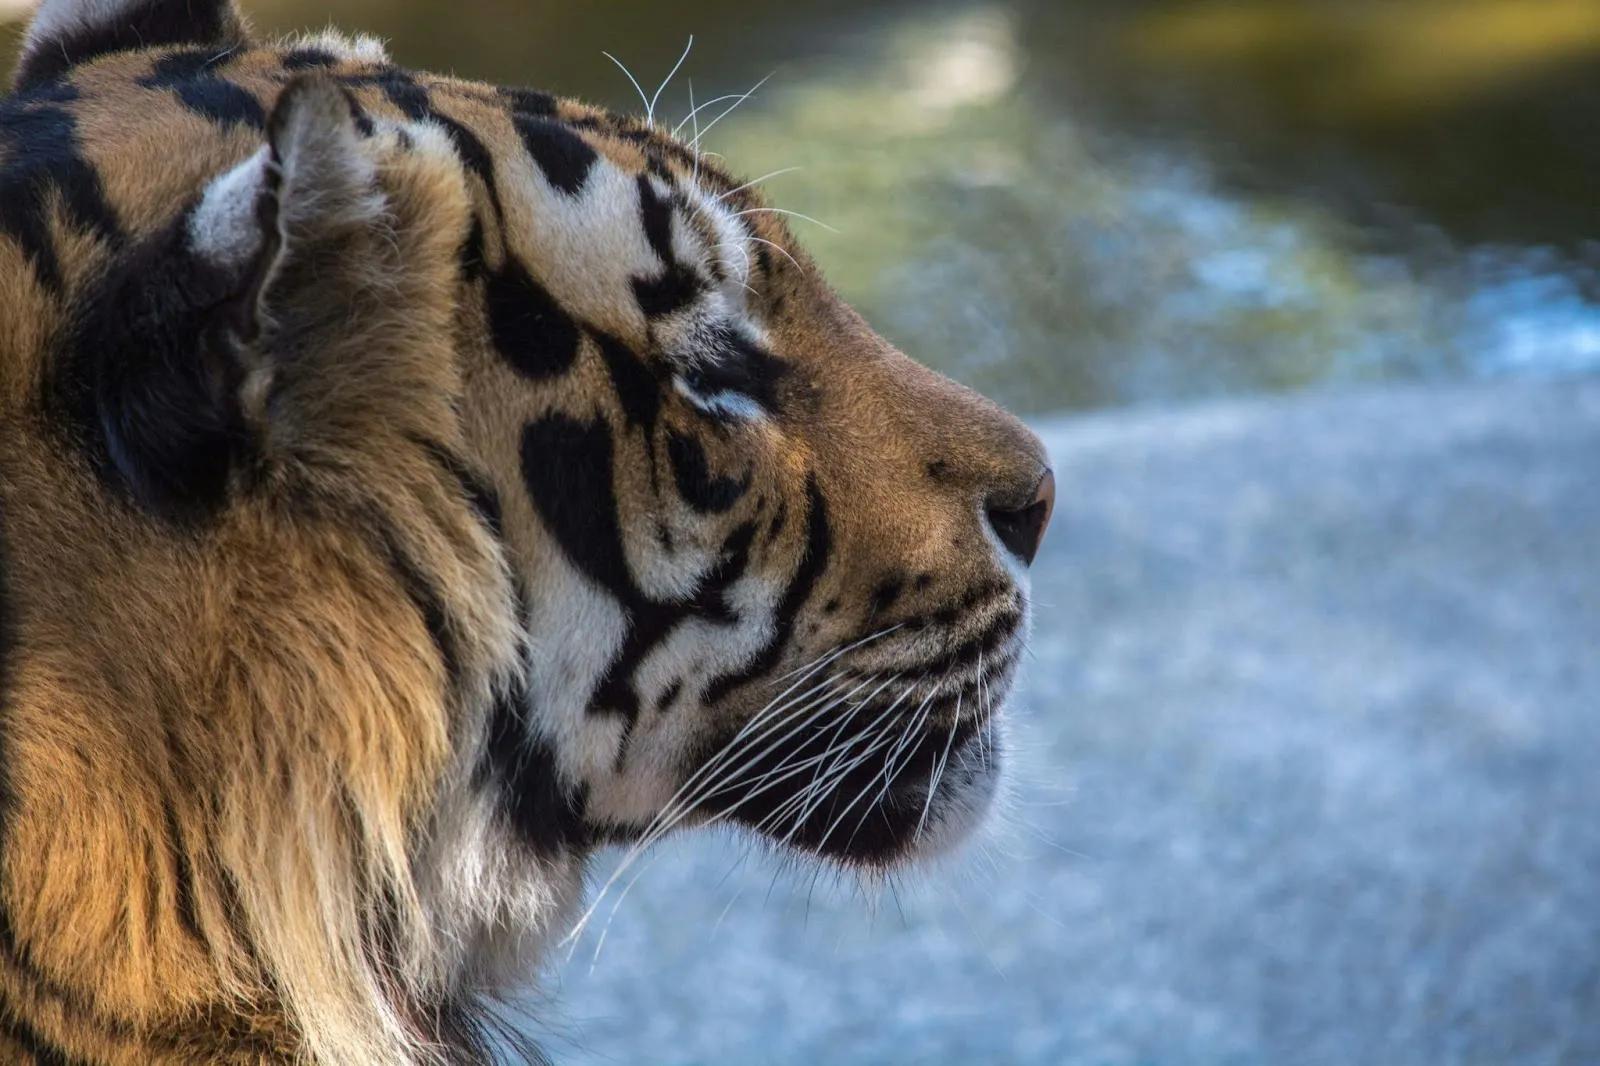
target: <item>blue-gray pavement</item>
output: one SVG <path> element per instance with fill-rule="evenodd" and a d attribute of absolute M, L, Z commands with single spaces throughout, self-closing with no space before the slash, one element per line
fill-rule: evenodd
<path fill-rule="evenodd" d="M 1058 517 L 1036 569 L 1034 654 L 1016 709 L 1017 795 L 984 846 L 873 901 L 826 878 L 820 887 L 737 838 L 704 834 L 667 845 L 617 910 L 597 959 L 593 953 L 608 904 L 554 986 L 552 1054 L 568 1064 L 1305 1064 L 1600 1064 L 1600 382 L 1410 388 L 1095 415 L 1043 425 L 1060 478 Z"/>

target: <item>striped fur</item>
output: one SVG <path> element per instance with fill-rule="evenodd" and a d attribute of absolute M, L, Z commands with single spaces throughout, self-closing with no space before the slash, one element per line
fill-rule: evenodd
<path fill-rule="evenodd" d="M 1027 625 L 1024 568 L 1048 517 L 1039 444 L 1005 413 L 894 352 L 837 299 L 760 195 L 653 127 L 563 99 L 400 70 L 371 42 L 328 35 L 262 47 L 220 0 L 47 0 L 27 38 L 14 94 L 0 101 L 0 1059 L 46 1063 L 415 1063 L 484 1061 L 483 998 L 510 987 L 581 920 L 585 861 L 605 844 L 645 845 L 678 826 L 729 820 L 823 861 L 880 871 L 952 844 L 980 818 L 995 785 L 999 711 Z"/>

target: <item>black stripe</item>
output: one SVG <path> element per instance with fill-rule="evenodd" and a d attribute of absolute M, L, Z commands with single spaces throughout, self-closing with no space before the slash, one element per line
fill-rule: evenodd
<path fill-rule="evenodd" d="M 736 625 L 739 617 L 727 600 L 727 591 L 746 573 L 756 530 L 754 523 L 744 523 L 731 532 L 723 543 L 717 564 L 687 599 L 664 603 L 640 597 L 629 609 L 629 626 L 622 648 L 608 668 L 593 697 L 592 710 L 622 714 L 630 731 L 642 707 L 635 683 L 636 672 L 653 650 L 666 641 L 684 621 L 691 617 L 726 626 Z M 626 750 L 627 733 L 617 755 L 620 764 Z"/>
<path fill-rule="evenodd" d="M 632 282 L 635 298 L 644 314 L 651 319 L 672 314 L 689 306 L 701 293 L 703 286 L 691 271 L 673 265 L 659 277 L 654 279 L 635 277 Z"/>
<path fill-rule="evenodd" d="M 71 1056 L 63 1049 L 39 1033 L 23 1020 L 10 1014 L 9 1010 L 0 1009 L 0 1034 L 19 1046 L 31 1059 L 34 1066 L 80 1066 L 81 1061 Z"/>
<path fill-rule="evenodd" d="M 629 425 L 643 427 L 647 444 L 653 444 L 653 430 L 659 414 L 663 383 L 646 362 L 642 360 L 623 342 L 603 332 L 590 330 L 590 335 L 595 341 L 605 363 L 617 396 Z"/>
<path fill-rule="evenodd" d="M 825 501 L 813 475 L 808 481 L 807 491 L 809 510 L 805 551 L 795 576 L 788 587 L 778 609 L 772 638 L 745 669 L 716 678 L 707 688 L 705 700 L 709 705 L 719 702 L 734 690 L 767 674 L 779 663 L 791 638 L 800 611 L 808 600 L 828 565 L 832 538 Z"/>
<path fill-rule="evenodd" d="M 293 72 L 311 69 L 322 69 L 337 66 L 340 61 L 334 54 L 322 49 L 311 47 L 304 47 L 294 49 L 285 54 L 282 60 L 284 70 Z"/>
<path fill-rule="evenodd" d="M 998 580 L 989 580 L 969 589 L 958 601 L 924 614 L 909 616 L 898 624 L 909 630 L 918 631 L 936 627 L 947 627 L 955 625 L 981 602 L 989 599 L 1005 591 L 1007 584 Z M 917 581 L 917 587 L 920 591 L 931 584 L 931 575 L 921 575 Z"/>
<path fill-rule="evenodd" d="M 984 631 L 965 641 L 950 651 L 944 659 L 952 671 L 974 666 L 982 659 L 992 654 L 1004 642 L 1014 636 L 1021 627 L 1023 616 L 1020 611 L 1008 611 L 996 618 Z"/>
<path fill-rule="evenodd" d="M 266 128 L 266 113 L 260 102 L 243 88 L 219 75 L 219 67 L 229 56 L 210 50 L 187 49 L 164 57 L 157 61 L 150 75 L 139 79 L 139 85 L 148 89 L 173 92 L 188 109 L 220 125 L 240 124 L 259 130 Z"/>
<path fill-rule="evenodd" d="M 0 106 L 0 232 L 18 243 L 45 286 L 59 292 L 64 288 L 63 270 L 51 236 L 49 209 L 52 191 L 58 191 L 68 226 L 119 244 L 122 232 L 116 214 L 106 199 L 99 175 L 81 153 L 75 117 L 62 104 L 76 97 L 64 91 L 35 93 Z"/>
<path fill-rule="evenodd" d="M 478 136 L 465 125 L 434 109 L 430 106 L 429 117 L 444 128 L 450 137 L 463 164 L 483 182 L 497 217 L 504 218 L 504 212 L 495 177 L 493 156 Z"/>
<path fill-rule="evenodd" d="M 185 931 L 204 949 L 209 950 L 208 942 L 199 922 L 194 889 L 194 872 L 187 845 L 170 798 L 163 797 L 163 810 L 172 862 L 172 874 L 176 888 L 178 918 Z"/>
<path fill-rule="evenodd" d="M 472 225 L 458 253 L 458 257 L 463 280 L 470 281 L 487 276 L 487 262 L 485 253 L 486 233 L 482 218 L 474 211 Z"/>
<path fill-rule="evenodd" d="M 55 1001 L 66 1011 L 70 1011 L 74 1016 L 94 1019 L 94 1024 L 121 1038 L 128 1038 L 132 1032 L 126 1023 L 100 1015 L 89 1002 L 83 999 L 79 991 L 58 983 L 37 965 L 27 947 L 17 936 L 7 909 L 0 900 L 0 955 L 6 964 L 17 970 L 28 988 Z"/>
<path fill-rule="evenodd" d="M 660 196 L 648 176 L 640 175 L 637 179 L 637 186 L 640 199 L 641 222 L 650 247 L 663 264 L 670 266 L 676 262 L 671 236 L 672 206 L 669 200 Z"/>
<path fill-rule="evenodd" d="M 547 92 L 517 87 L 499 87 L 497 91 L 500 97 L 506 101 L 515 113 L 535 117 L 553 117 L 557 110 L 557 99 Z"/>
<path fill-rule="evenodd" d="M 575 196 L 580 193 L 598 156 L 595 150 L 580 136 L 567 126 L 549 119 L 521 113 L 513 114 L 513 123 L 527 151 L 551 186 L 567 196 Z"/>
<path fill-rule="evenodd" d="M 60 426 L 74 437 L 106 484 L 150 511 L 175 522 L 199 521 L 212 515 L 226 502 L 230 473 L 253 456 L 254 437 L 238 406 L 238 388 L 244 372 L 218 330 L 238 287 L 236 279 L 188 249 L 183 216 L 120 259 L 84 298 L 70 347 L 52 374 L 49 399 Z"/>
<path fill-rule="evenodd" d="M 622 646 L 599 684 L 590 708 L 596 712 L 620 714 L 631 724 L 641 708 L 633 677 L 641 663 L 686 619 L 693 617 L 730 625 L 737 619 L 726 599 L 727 590 L 747 571 L 757 526 L 746 522 L 732 531 L 722 545 L 719 561 L 690 597 L 664 602 L 647 597 L 636 585 L 626 556 L 614 488 L 613 434 L 603 419 L 585 423 L 554 413 L 525 427 L 521 453 L 523 477 L 533 503 L 545 525 L 571 564 L 582 574 L 608 592 L 628 615 L 628 630 Z"/>
<path fill-rule="evenodd" d="M 409 438 L 425 450 L 439 467 L 454 481 L 481 524 L 498 540 L 503 538 L 504 530 L 503 510 L 498 494 L 486 478 L 470 467 L 466 461 L 442 443 L 416 434 L 408 434 Z"/>
<path fill-rule="evenodd" d="M 679 262 L 673 252 L 671 237 L 672 203 L 658 194 L 648 176 L 640 175 L 637 180 L 640 203 L 641 223 L 650 246 L 664 265 L 662 273 L 656 278 L 634 277 L 632 283 L 636 299 L 648 318 L 674 313 L 689 305 L 698 297 L 703 288 L 703 283 L 696 273 Z"/>
<path fill-rule="evenodd" d="M 905 589 L 905 575 L 898 574 L 881 581 L 870 597 L 869 617 L 875 618 L 891 608 L 898 602 Z"/>
<path fill-rule="evenodd" d="M 522 475 L 534 505 L 564 554 L 583 575 L 607 591 L 626 608 L 633 608 L 645 600 L 633 581 L 625 554 L 615 498 L 612 433 L 604 420 L 581 422 L 555 412 L 525 427 L 521 447 Z"/>
<path fill-rule="evenodd" d="M 680 677 L 670 682 L 657 698 L 656 705 L 657 713 L 666 713 L 671 710 L 674 703 L 682 692 L 684 683 Z"/>
<path fill-rule="evenodd" d="M 238 45 L 243 43 L 228 0 L 147 0 L 140 4 L 109 14 L 110 22 L 70 24 L 61 34 L 38 42 L 20 61 L 15 84 L 20 90 L 62 77 L 73 67 L 108 53 L 176 45 Z"/>
<path fill-rule="evenodd" d="M 538 381 L 561 375 L 570 369 L 577 358 L 580 335 L 577 324 L 546 289 L 536 281 L 516 257 L 508 255 L 500 268 L 487 273 L 484 298 L 493 342 L 498 353 L 524 377 Z"/>
<path fill-rule="evenodd" d="M 588 792 L 583 786 L 567 787 L 562 783 L 551 748 L 531 735 L 524 718 L 532 698 L 528 691 L 518 690 L 500 695 L 492 712 L 488 753 L 491 767 L 501 785 L 502 810 L 522 839 L 536 851 L 549 856 L 570 848 L 582 848 L 588 839 L 584 819 Z"/>
<path fill-rule="evenodd" d="M 261 962 L 258 950 L 251 934 L 251 924 L 235 874 L 226 864 L 218 864 L 215 885 L 221 900 L 221 908 L 236 943 L 242 947 L 257 972 L 267 973 Z M 269 986 L 275 987 L 270 974 L 268 975 Z"/>
<path fill-rule="evenodd" d="M 705 450 L 696 438 L 673 432 L 669 437 L 667 450 L 678 491 L 687 504 L 696 511 L 705 514 L 722 514 L 731 509 L 747 492 L 751 483 L 751 475 L 747 472 L 741 480 L 711 473 Z"/>
<path fill-rule="evenodd" d="M 411 120 L 420 120 L 430 117 L 432 112 L 431 103 L 426 89 L 419 85 L 411 74 L 398 68 L 386 67 L 374 73 L 348 75 L 343 79 L 350 84 L 370 84 L 377 85 L 389 101 Z"/>
<path fill-rule="evenodd" d="M 698 394 L 708 396 L 724 391 L 733 392 L 753 400 L 769 413 L 779 412 L 778 392 L 780 385 L 790 373 L 790 365 L 729 327 L 719 326 L 698 339 L 697 363 L 683 375 L 685 384 Z"/>
<path fill-rule="evenodd" d="M 463 123 L 441 112 L 434 106 L 430 89 L 408 71 L 394 67 L 385 67 L 375 72 L 343 75 L 340 80 L 348 86 L 376 85 L 390 103 L 412 121 L 432 121 L 442 127 L 450 138 L 462 163 L 483 182 L 497 216 L 503 217 L 504 212 L 495 176 L 494 157 L 477 134 Z"/>
<path fill-rule="evenodd" d="M 728 186 L 732 185 L 725 174 L 710 160 L 699 158 L 684 145 L 630 117 L 611 113 L 593 113 L 564 118 L 564 124 L 573 129 L 597 132 L 636 145 L 645 153 L 650 170 L 669 183 L 675 180 L 664 158 L 671 157 L 687 170 L 699 167 L 702 180 L 717 180 Z"/>
<path fill-rule="evenodd" d="M 442 596 L 434 584 L 405 549 L 394 530 L 385 522 L 379 520 L 372 522 L 384 559 L 418 613 L 445 669 L 449 689 L 454 692 L 459 682 L 462 668 L 460 652 L 450 624 L 449 615 Z"/>
<path fill-rule="evenodd" d="M 780 500 L 770 524 L 766 537 L 766 543 L 770 546 L 776 543 L 787 524 L 788 510 L 787 501 Z"/>

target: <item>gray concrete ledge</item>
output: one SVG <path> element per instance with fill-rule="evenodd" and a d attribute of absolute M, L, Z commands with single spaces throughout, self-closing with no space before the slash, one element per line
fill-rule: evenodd
<path fill-rule="evenodd" d="M 1401 389 L 1219 404 L 1189 410 L 1107 413 L 1043 426 L 1059 468 L 1061 508 L 1038 570 L 1036 656 L 1018 714 L 1019 797 L 991 845 L 959 868 L 939 872 L 867 916 L 848 888 L 809 894 L 807 877 L 783 874 L 761 853 L 738 866 L 741 842 L 706 837 L 671 848 L 630 894 L 591 973 L 591 939 L 565 973 L 556 1056 L 571 1063 L 1482 1064 L 1600 1062 L 1600 382 Z"/>

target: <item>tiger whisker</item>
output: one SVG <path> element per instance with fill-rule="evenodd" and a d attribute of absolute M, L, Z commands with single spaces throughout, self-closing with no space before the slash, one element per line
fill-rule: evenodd
<path fill-rule="evenodd" d="M 825 741 L 824 755 L 830 755 L 836 750 L 837 738 L 843 731 L 872 700 L 883 686 L 879 688 L 862 700 L 858 701 L 850 713 L 842 718 Z M 808 790 L 816 788 L 818 779 L 823 776 L 823 768 L 820 764 Z M 890 682 L 886 681 L 885 686 Z"/>
<path fill-rule="evenodd" d="M 774 178 L 804 169 L 798 166 L 792 166 L 770 172 L 759 177 L 748 181 L 741 185 L 718 195 L 714 198 L 719 202 L 724 201 L 741 192 Z"/>
<path fill-rule="evenodd" d="M 702 102 L 696 107 L 691 100 L 691 112 L 669 131 L 675 138 L 685 125 L 689 125 L 697 117 L 698 113 L 713 105 L 741 97 L 740 93 L 730 93 L 721 95 Z"/>
<path fill-rule="evenodd" d="M 806 787 L 777 808 L 769 817 L 775 829 L 791 810 L 808 807 L 825 797 L 828 789 L 837 778 L 840 768 L 858 744 L 865 744 L 877 734 L 873 727 L 883 719 L 881 715 L 859 734 L 846 740 L 843 744 L 831 744 L 823 754 L 829 757 L 825 766 L 821 766 Z M 872 693 L 857 702 L 847 721 L 866 708 L 882 689 L 893 681 L 892 676 L 879 685 Z M 806 809 L 797 821 L 802 822 L 810 812 Z"/>
<path fill-rule="evenodd" d="M 934 697 L 938 691 L 936 687 L 925 696 L 911 721 L 905 729 L 900 742 L 887 756 L 881 777 L 882 783 L 876 796 L 864 809 L 845 846 L 845 851 L 849 851 L 865 822 L 873 811 L 880 808 L 892 789 L 895 777 L 903 767 L 902 760 L 910 758 L 921 738 L 921 733 L 930 715 Z"/>
<path fill-rule="evenodd" d="M 774 686 L 799 675 L 794 683 L 771 700 L 742 727 L 720 752 L 693 774 L 668 801 L 666 807 L 670 807 L 702 776 L 714 770 L 735 745 L 754 730 L 762 726 L 766 720 L 784 709 L 780 704 L 787 696 L 811 677 L 842 656 L 891 630 L 886 630 L 820 656 L 810 664 L 804 665 L 774 680 Z M 830 677 L 801 696 L 800 700 L 832 681 Z"/>
<path fill-rule="evenodd" d="M 958 692 L 953 722 L 947 738 L 946 744 L 939 760 L 930 774 L 930 780 L 923 807 L 913 839 L 919 839 L 924 828 L 930 811 L 933 798 L 942 779 L 959 725 L 962 701 L 961 696 Z"/>
<path fill-rule="evenodd" d="M 700 155 L 697 151 L 691 153 L 693 160 L 691 183 L 694 189 L 699 190 Z M 690 106 L 690 118 L 694 118 L 699 113 L 694 104 L 694 95 L 692 78 L 688 78 L 687 82 Z M 696 143 L 698 140 L 698 122 L 696 119 L 695 123 Z M 695 207 L 696 214 L 702 213 L 696 200 Z M 675 127 L 672 133 L 675 137 L 677 131 Z"/>
<path fill-rule="evenodd" d="M 849 738 L 846 742 L 827 751 L 819 772 L 807 786 L 775 808 L 756 828 L 756 832 L 776 831 L 788 818 L 791 813 L 804 808 L 817 797 L 825 793 L 844 761 L 852 757 L 855 748 L 870 738 L 864 735 Z"/>
<path fill-rule="evenodd" d="M 726 906 L 722 910 L 712 928 L 708 939 L 714 941 L 723 923 L 733 907 L 743 895 L 745 886 L 741 886 L 733 895 Z"/>
<path fill-rule="evenodd" d="M 678 804 L 678 809 L 674 809 L 676 797 L 653 819 L 598 892 L 594 901 L 562 941 L 571 942 L 575 949 L 576 941 L 605 899 L 610 890 L 640 856 L 692 813 L 704 799 L 706 794 L 704 787 L 690 799 Z M 830 678 L 817 687 L 821 688 L 834 681 Z M 684 793 L 690 782 L 679 788 L 679 794 Z M 719 780 L 714 777 L 709 780 L 713 785 Z M 825 705 L 826 694 L 819 698 Z M 808 704 L 800 713 L 812 706 Z"/>
<path fill-rule="evenodd" d="M 658 836 L 669 830 L 708 798 L 717 794 L 731 777 L 743 771 L 744 767 L 759 759 L 776 744 L 780 744 L 839 702 L 840 697 L 835 693 L 824 692 L 813 700 L 811 694 L 839 682 L 830 676 L 807 693 L 779 709 L 798 708 L 790 718 L 785 718 L 776 710 L 769 718 L 768 727 L 749 735 L 743 747 L 750 747 L 770 737 L 777 731 L 792 724 L 793 719 L 811 712 L 806 718 L 750 760 L 729 770 L 720 765 L 741 752 L 741 748 L 731 743 L 701 769 L 715 771 L 683 800 L 669 803 L 651 824 L 660 826 L 654 833 Z"/>
<path fill-rule="evenodd" d="M 816 769 L 806 786 L 777 806 L 756 828 L 756 832 L 775 831 L 786 820 L 791 812 L 805 808 L 817 798 L 825 795 L 840 767 L 851 755 L 854 748 L 870 739 L 870 734 L 865 733 L 845 739 L 842 743 L 831 741 L 826 749 L 813 759 L 805 760 L 803 765 L 796 766 L 801 771 L 815 764 Z M 856 704 L 847 719 L 853 719 L 859 711 L 870 704 L 871 695 Z M 794 775 L 785 773 L 784 779 Z"/>
<path fill-rule="evenodd" d="M 825 660 L 832 661 L 845 654 L 891 634 L 904 627 L 905 623 L 900 623 L 893 626 L 887 627 L 838 649 L 820 658 L 817 662 Z M 775 678 L 771 684 L 779 684 L 798 673 L 810 667 L 803 666 Z"/>
<path fill-rule="evenodd" d="M 638 80 L 621 60 L 609 52 L 601 51 L 603 55 L 617 66 L 626 76 L 636 90 L 643 104 L 648 112 L 650 106 L 649 99 Z"/>
<path fill-rule="evenodd" d="M 855 687 L 841 697 L 835 697 L 832 703 L 823 705 L 822 709 L 812 714 L 762 751 L 733 770 L 724 772 L 721 781 L 723 785 L 737 778 L 746 767 L 761 759 L 778 745 L 786 741 L 823 714 L 849 700 L 854 694 L 873 682 L 877 678 L 873 675 L 858 683 Z M 751 736 L 745 746 L 749 747 L 769 737 L 778 729 L 789 724 L 790 720 L 777 722 L 770 728 Z M 729 757 L 740 752 L 730 744 L 724 751 Z M 838 679 L 830 678 L 828 683 L 838 683 Z M 714 795 L 719 789 L 711 790 Z"/>
<path fill-rule="evenodd" d="M 796 820 L 797 827 L 804 822 L 816 805 L 823 801 L 832 785 L 855 764 L 846 765 L 846 760 L 853 758 L 853 748 L 867 743 L 879 734 L 875 731 L 864 731 L 840 744 L 832 746 L 823 754 L 827 757 L 806 787 L 777 807 L 763 822 L 758 831 L 769 828 L 775 831 L 791 813 L 797 810 L 801 812 Z M 787 843 L 790 837 L 785 837 L 780 843 Z"/>
<path fill-rule="evenodd" d="M 820 853 L 826 846 L 833 833 L 853 809 L 873 790 L 877 783 L 877 775 L 874 775 L 864 787 L 840 810 L 838 814 L 830 824 L 817 844 L 817 849 Z"/>
<path fill-rule="evenodd" d="M 894 744 L 897 738 L 891 726 L 885 726 L 875 731 L 863 733 L 859 740 L 870 740 L 861 751 L 855 754 L 845 763 L 832 772 L 826 784 L 796 816 L 792 828 L 779 843 L 785 846 L 789 845 L 811 816 L 833 793 L 835 784 L 840 783 L 865 761 Z M 816 847 L 820 851 L 827 839 L 826 833 Z M 853 807 L 853 803 L 841 812 L 841 816 Z"/>
<path fill-rule="evenodd" d="M 617 882 L 640 857 L 726 785 L 729 780 L 839 703 L 838 695 L 825 691 L 838 680 L 829 676 L 791 700 L 788 696 L 845 654 L 899 629 L 890 626 L 821 656 L 773 681 L 776 685 L 795 677 L 794 681 L 751 718 L 719 752 L 695 772 L 676 790 L 599 890 L 593 902 L 563 940 L 573 946 Z M 731 770 L 725 765 L 744 749 L 760 743 L 788 725 L 790 730 L 760 753 Z M 845 695 L 845 700 L 877 679 L 871 676 Z M 795 718 L 805 719 L 791 726 Z"/>
<path fill-rule="evenodd" d="M 774 207 L 755 207 L 736 213 L 737 217 L 742 217 L 753 214 L 764 213 L 774 213 L 796 218 L 810 222 L 833 234 L 839 234 L 839 230 L 808 215 L 792 210 Z"/>
<path fill-rule="evenodd" d="M 712 821 L 721 820 L 722 816 L 737 809 L 747 800 L 765 793 L 775 786 L 809 768 L 814 760 L 808 759 L 795 764 L 783 763 L 747 781 L 742 780 L 739 772 L 730 773 L 723 778 L 719 787 L 710 791 L 706 798 L 711 798 L 737 785 L 760 784 L 759 788 L 752 789 L 734 805 Z M 769 747 L 776 747 L 804 728 L 804 724 Z M 745 766 L 758 762 L 764 757 L 765 752 L 750 759 Z M 841 704 L 836 702 L 824 710 L 831 710 Z"/>
<path fill-rule="evenodd" d="M 661 94 L 686 61 L 692 49 L 694 42 L 694 36 L 690 34 L 685 49 L 647 104 L 647 121 L 654 127 L 654 111 Z"/>
<path fill-rule="evenodd" d="M 776 71 L 772 71 L 762 78 L 748 90 L 737 97 L 732 104 L 699 130 L 691 147 L 698 151 L 700 139 L 710 132 L 714 127 L 751 97 L 775 75 Z"/>
<path fill-rule="evenodd" d="M 785 248 L 775 242 L 753 235 L 747 234 L 747 239 L 753 242 L 769 246 L 776 250 L 786 258 L 798 270 L 804 271 L 793 255 Z"/>
<path fill-rule="evenodd" d="M 694 778 L 715 771 L 686 796 L 695 779 L 686 782 L 650 824 L 600 891 L 595 905 L 636 858 L 688 817 L 709 798 L 717 794 L 748 767 L 874 680 L 869 677 L 843 696 L 826 692 L 812 700 L 813 693 L 837 683 L 837 679 L 828 677 L 805 694 L 773 710 L 769 717 L 770 727 L 750 733 L 754 719 L 717 756 L 698 771 Z M 729 770 L 717 765 L 742 752 L 738 742 L 743 738 L 746 749 L 764 741 L 786 726 L 790 728 L 760 752 Z M 786 708 L 797 708 L 788 719 L 779 716 Z M 803 715 L 804 719 L 797 724 L 791 723 Z"/>
<path fill-rule="evenodd" d="M 781 783 L 784 779 L 804 770 L 804 767 L 794 768 L 787 768 L 782 767 L 778 769 L 788 769 L 787 773 L 775 780 L 767 783 L 760 788 L 750 791 L 737 802 L 725 810 L 717 813 L 708 821 L 707 825 L 714 825 L 727 820 L 735 811 L 746 803 Z M 629 881 L 614 903 L 606 924 L 603 928 L 591 963 L 591 970 L 598 958 L 599 952 L 611 923 L 624 900 L 633 886 L 638 882 L 649 869 L 651 864 L 647 863 L 645 867 L 639 870 Z M 612 880 L 607 883 L 608 887 L 627 868 L 628 864 L 626 860 L 613 875 Z M 591 908 L 583 920 L 587 922 L 595 908 Z M 869 756 L 873 753 L 869 751 L 862 754 L 861 759 Z M 720 789 L 708 793 L 714 796 Z M 697 805 L 709 796 L 696 801 Z M 772 777 L 773 771 L 763 777 Z M 601 898 L 605 893 L 605 887 L 601 891 Z M 684 816 L 688 816 L 686 811 Z"/>
<path fill-rule="evenodd" d="M 752 791 L 729 811 L 734 810 L 743 804 L 744 800 L 769 791 L 772 786 L 795 775 L 811 765 L 809 758 L 798 765 L 782 764 L 753 779 L 750 783 L 768 782 L 760 788 Z M 770 746 L 762 753 L 753 757 L 743 765 L 748 766 L 759 761 L 768 752 L 795 735 L 819 715 L 813 715 L 808 721 L 790 732 Z M 740 782 L 741 770 L 725 775 L 723 786 L 710 794 L 714 795 Z M 842 699 L 835 702 L 830 706 L 823 709 L 829 711 L 843 704 L 865 685 L 871 683 L 871 679 L 864 681 Z M 870 694 L 857 704 L 856 711 L 867 704 L 883 686 L 890 683 L 886 681 Z M 776 780 L 768 780 L 776 776 Z"/>
<path fill-rule="evenodd" d="M 863 732 L 874 735 L 884 734 L 888 743 L 892 743 L 895 739 L 890 726 L 877 727 L 910 695 L 910 688 L 900 694 Z M 869 755 L 880 749 L 885 744 L 875 743 L 871 748 L 853 761 L 836 779 L 841 779 L 862 762 Z M 854 805 L 862 797 L 858 797 L 843 809 L 824 835 L 818 846 L 819 850 L 824 845 L 839 821 Z M 795 830 L 791 831 L 792 836 L 821 802 L 822 796 L 797 821 Z M 877 777 L 875 774 L 863 790 L 863 794 L 876 783 Z M 785 838 L 785 844 L 791 838 Z"/>
<path fill-rule="evenodd" d="M 984 665 L 985 655 L 980 651 L 977 666 L 977 690 L 979 699 L 980 721 L 986 722 L 992 707 L 992 701 L 987 694 L 987 672 Z M 990 758 L 988 729 L 980 730 L 977 749 L 980 767 L 987 769 L 990 764 Z"/>

